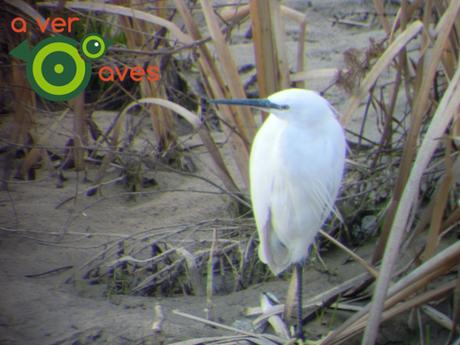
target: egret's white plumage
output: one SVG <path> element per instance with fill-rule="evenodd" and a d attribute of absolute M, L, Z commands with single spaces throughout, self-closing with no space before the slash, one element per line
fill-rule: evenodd
<path fill-rule="evenodd" d="M 267 100 L 278 105 L 287 105 L 289 109 L 271 109 L 271 113 L 257 133 L 253 143 L 250 158 L 250 187 L 252 204 L 260 240 L 259 257 L 277 275 L 294 263 L 298 263 L 305 259 L 317 233 L 332 209 L 338 192 L 344 168 L 345 154 L 345 141 L 344 132 L 328 102 L 315 92 L 301 89 L 287 89 L 271 95 Z"/>
<path fill-rule="evenodd" d="M 260 240 L 259 257 L 277 275 L 294 263 L 296 268 L 298 308 L 298 337 L 303 340 L 301 299 L 302 291 L 302 262 L 307 256 L 311 245 L 325 220 L 332 210 L 340 185 L 344 168 L 345 156 L 345 140 L 344 131 L 335 116 L 334 110 L 324 98 L 312 91 L 300 89 L 288 89 L 273 94 L 266 99 L 212 100 L 213 103 L 249 106 L 271 110 L 271 113 L 257 133 L 250 153 L 250 188 L 253 210 Z"/>

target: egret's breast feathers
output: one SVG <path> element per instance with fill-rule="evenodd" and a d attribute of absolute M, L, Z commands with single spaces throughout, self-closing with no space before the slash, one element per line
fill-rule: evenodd
<path fill-rule="evenodd" d="M 342 174 L 344 155 L 344 141 L 342 137 L 337 140 L 318 134 L 306 135 L 311 139 L 307 142 L 300 140 L 306 136 L 299 128 L 285 128 L 281 131 L 277 121 L 269 121 L 258 133 L 252 150 L 250 166 L 252 203 L 260 240 L 259 256 L 263 262 L 267 263 L 275 274 L 282 272 L 292 263 L 301 261 L 307 256 L 308 250 L 325 219 L 331 211 L 337 194 Z"/>

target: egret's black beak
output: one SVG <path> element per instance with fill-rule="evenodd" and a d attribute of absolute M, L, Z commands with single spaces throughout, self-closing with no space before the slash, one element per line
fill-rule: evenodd
<path fill-rule="evenodd" d="M 247 106 L 264 109 L 270 109 L 285 110 L 289 109 L 289 105 L 284 105 L 276 104 L 267 99 L 209 99 L 208 102 L 212 104 L 217 104 L 236 105 Z"/>

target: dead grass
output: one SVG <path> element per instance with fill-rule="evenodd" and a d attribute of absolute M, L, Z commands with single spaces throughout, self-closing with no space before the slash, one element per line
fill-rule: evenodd
<path fill-rule="evenodd" d="M 362 112 L 362 130 L 358 133 L 349 132 L 350 148 L 347 174 L 338 204 L 344 223 L 332 221 L 329 231 L 345 241 L 358 242 L 378 234 L 378 241 L 370 267 L 375 267 L 377 280 L 370 275 L 360 276 L 339 288 L 318 303 L 316 309 L 327 308 L 340 296 L 355 297 L 366 288 L 373 293 L 371 300 L 345 322 L 325 337 L 319 344 L 344 344 L 364 333 L 363 344 L 374 345 L 380 322 L 414 310 L 440 316 L 430 302 L 453 299 L 452 314 L 443 316 L 452 340 L 456 338 L 459 318 L 457 265 L 460 261 L 460 246 L 452 242 L 460 217 L 454 167 L 457 163 L 458 111 L 460 104 L 460 73 L 458 68 L 460 24 L 460 3 L 454 0 L 402 2 L 394 19 L 385 16 L 383 1 L 374 0 L 376 13 L 386 34 L 385 41 L 371 42 L 367 52 L 348 51 L 343 58 L 348 67 L 337 74 L 337 85 L 351 94 L 342 117 L 344 127 Z M 246 92 L 229 49 L 227 30 L 233 22 L 249 17 L 255 29 L 268 24 L 261 17 L 271 18 L 266 29 L 254 35 L 259 90 L 262 95 L 291 85 L 291 79 L 302 85 L 301 74 L 312 72 L 303 70 L 305 19 L 303 14 L 279 5 L 276 1 L 256 2 L 218 13 L 207 0 L 198 2 L 205 24 L 198 26 L 193 11 L 183 0 L 175 0 L 175 11 L 149 9 L 147 3 L 123 1 L 116 5 L 91 2 L 64 2 L 65 10 L 78 12 L 89 21 L 94 21 L 97 12 L 103 23 L 117 18 L 117 28 L 110 34 L 124 38 L 124 50 L 135 64 L 153 52 L 160 53 L 150 58 L 165 71 L 174 70 L 175 55 L 186 49 L 193 52 L 190 69 L 196 69 L 200 88 L 188 84 L 182 90 L 196 112 L 191 111 L 175 100 L 166 100 L 173 87 L 168 79 L 158 84 L 144 82 L 135 90 L 116 83 L 117 91 L 125 94 L 128 100 L 107 130 L 102 131 L 89 115 L 98 104 L 87 104 L 83 96 L 63 106 L 62 118 L 71 107 L 76 125 L 65 149 L 49 150 L 47 146 L 52 139 L 48 133 L 40 137 L 32 136 L 34 121 L 28 117 L 38 105 L 26 85 L 22 66 L 15 63 L 10 78 L 14 88 L 14 98 L 24 100 L 12 104 L 14 123 L 9 139 L 3 143 L 2 152 L 26 151 L 16 176 L 20 178 L 29 177 L 38 164 L 46 164 L 51 174 L 58 176 L 64 165 L 51 162 L 51 156 L 56 155 L 77 170 L 85 171 L 87 164 L 96 161 L 100 164 L 92 193 L 104 183 L 109 166 L 127 164 L 123 156 L 128 148 L 141 157 L 145 154 L 129 146 L 138 132 L 126 130 L 127 119 L 137 105 L 147 114 L 153 129 L 154 158 L 164 163 L 183 154 L 177 139 L 178 114 L 187 120 L 211 156 L 220 189 L 242 204 L 247 187 L 248 151 L 257 126 L 247 109 L 221 106 L 216 110 L 234 162 L 227 162 L 222 155 L 222 143 L 217 143 L 201 100 L 208 98 L 245 98 Z M 233 291 L 268 278 L 267 271 L 257 260 L 253 221 L 248 218 L 219 219 L 172 227 L 159 236 L 158 229 L 129 234 L 107 244 L 105 249 L 79 267 L 75 279 L 107 284 L 107 294 L 195 294 L 208 297 L 208 308 L 212 310 L 212 295 L 229 289 Z M 296 68 L 289 68 L 285 57 L 283 17 L 299 22 L 299 42 Z M 240 332 L 242 336 L 217 339 L 199 339 L 185 343 L 227 343 L 244 339 L 252 343 L 284 343 L 287 339 L 265 335 Z M 364 129 L 370 112 L 375 113 L 380 133 L 378 140 L 366 138 Z M 206 233 L 206 239 L 177 240 L 170 237 L 186 230 L 196 233 Z M 401 250 L 414 252 L 412 263 L 403 267 L 397 265 Z M 5 190 L 13 172 L 8 163 L 3 173 L 2 185 Z M 39 8 L 54 9 L 56 3 L 41 3 Z M 24 10 L 8 1 L 13 13 Z M 180 19 L 185 27 L 184 32 L 174 23 Z M 109 52 L 110 63 L 120 63 Z M 8 48 L 15 46 L 18 42 L 9 40 Z M 281 312 L 268 308 L 272 316 Z M 178 73 L 175 78 L 187 84 Z M 133 173 L 142 175 L 142 168 Z M 202 34 L 204 25 L 208 33 Z"/>

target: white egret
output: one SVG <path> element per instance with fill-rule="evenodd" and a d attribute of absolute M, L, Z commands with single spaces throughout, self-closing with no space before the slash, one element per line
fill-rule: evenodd
<path fill-rule="evenodd" d="M 295 265 L 297 277 L 298 323 L 297 336 L 303 340 L 301 295 L 302 275 L 302 266 L 312 244 L 323 223 L 333 209 L 343 174 L 346 148 L 344 130 L 336 118 L 335 113 L 329 102 L 314 91 L 300 89 L 287 89 L 269 96 L 268 99 L 213 100 L 214 103 L 250 106 L 267 110 L 271 112 L 255 136 L 250 155 L 250 190 L 252 205 L 260 241 L 259 256 L 262 262 L 266 263 L 276 276 L 288 268 L 291 264 Z"/>

